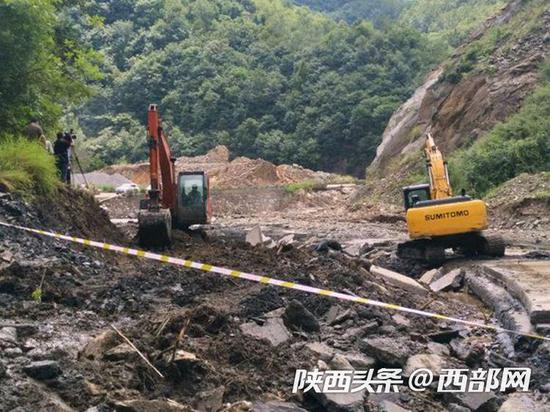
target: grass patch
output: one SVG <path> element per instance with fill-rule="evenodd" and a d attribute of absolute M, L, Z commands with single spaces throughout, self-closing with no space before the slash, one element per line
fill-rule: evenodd
<path fill-rule="evenodd" d="M 284 186 L 284 190 L 289 193 L 293 194 L 300 190 L 309 191 L 317 190 L 321 190 L 325 188 L 326 184 L 315 181 L 305 181 L 303 182 L 291 183 Z"/>
<path fill-rule="evenodd" d="M 32 142 L 26 139 L 19 137 L 7 136 L 0 139 L 0 186 L 3 186 L 7 191 L 18 193 L 28 197 L 32 197 L 36 195 L 52 195 L 58 187 L 59 181 L 54 158 L 37 142 Z"/>
<path fill-rule="evenodd" d="M 101 185 L 96 185 L 96 187 L 99 191 L 104 192 L 111 193 L 115 192 L 116 189 L 114 185 L 106 184 L 99 184 Z"/>

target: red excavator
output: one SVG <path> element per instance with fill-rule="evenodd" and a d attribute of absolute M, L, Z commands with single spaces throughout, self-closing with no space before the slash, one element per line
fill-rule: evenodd
<path fill-rule="evenodd" d="M 186 230 L 192 225 L 209 223 L 211 212 L 211 205 L 209 193 L 209 181 L 207 173 L 203 171 L 187 171 L 178 173 L 176 179 L 175 158 L 172 157 L 167 138 L 163 130 L 160 117 L 157 109 L 157 105 L 151 104 L 148 109 L 147 126 L 147 137 L 149 149 L 150 177 L 150 189 L 148 193 L 148 198 L 141 202 L 138 217 L 138 237 L 140 245 L 146 247 L 161 247 L 168 246 L 172 239 L 172 227 L 179 229 Z"/>

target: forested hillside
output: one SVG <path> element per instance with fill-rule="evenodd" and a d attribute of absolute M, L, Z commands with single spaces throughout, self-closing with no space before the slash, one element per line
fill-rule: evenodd
<path fill-rule="evenodd" d="M 393 26 L 377 30 L 367 21 L 350 26 L 303 7 L 295 7 L 278 0 L 208 0 L 182 1 L 176 0 L 122 1 L 96 1 L 86 3 L 86 12 L 102 19 L 102 25 L 89 32 L 91 44 L 106 56 L 102 69 L 105 77 L 92 100 L 76 111 L 83 132 L 88 138 L 88 150 L 104 163 L 141 160 L 146 156 L 143 122 L 147 105 L 152 102 L 159 104 L 177 154 L 193 154 L 203 152 L 217 144 L 226 144 L 234 154 L 265 158 L 277 162 L 295 162 L 320 169 L 360 174 L 366 164 L 371 160 L 386 122 L 399 103 L 408 97 L 426 72 L 441 58 L 421 34 L 411 29 Z"/>

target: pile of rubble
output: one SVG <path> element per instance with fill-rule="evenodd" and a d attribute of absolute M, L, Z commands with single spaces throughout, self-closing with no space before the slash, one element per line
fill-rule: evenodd
<path fill-rule="evenodd" d="M 323 182 L 329 180 L 333 175 L 323 172 L 316 172 L 297 165 L 276 165 L 262 159 L 252 159 L 245 157 L 238 157 L 230 161 L 230 154 L 226 146 L 216 146 L 205 155 L 194 157 L 178 157 L 175 164 L 177 172 L 186 171 L 206 171 L 210 175 L 212 187 L 217 188 L 232 188 L 277 185 L 307 181 L 318 181 Z M 149 184 L 149 163 L 140 163 L 136 164 L 108 166 L 100 171 L 110 174 L 118 173 L 138 184 L 145 186 Z"/>
<path fill-rule="evenodd" d="M 487 200 L 493 222 L 501 228 L 510 229 L 519 229 L 536 230 L 550 232 L 550 172 L 542 172 L 537 174 L 521 174 L 503 184 L 488 196 Z"/>
<path fill-rule="evenodd" d="M 531 410 L 547 401 L 550 346 L 538 342 L 518 349 L 512 357 L 505 355 L 495 334 L 481 329 L 468 329 L 440 320 L 406 315 L 384 309 L 242 280 L 81 247 L 0 227 L 0 409 L 118 411 L 291 411 L 317 410 L 357 412 L 367 410 L 377 411 L 502 410 L 511 402 L 521 402 L 515 410 Z M 374 264 L 377 244 L 363 245 L 357 256 L 350 255 L 338 242 L 328 239 L 313 245 L 290 238 L 269 240 L 257 230 L 249 235 L 249 243 L 228 237 L 205 239 L 179 234 L 173 247 L 164 253 L 233 269 L 272 276 L 288 281 L 483 322 L 488 316 L 477 304 L 436 294 L 433 290 L 455 290 L 464 286 L 464 277 L 459 274 L 430 280 L 432 287 Z M 438 394 L 432 386 L 420 394 L 402 385 L 397 393 L 367 393 L 366 389 L 344 394 L 292 391 L 296 370 L 359 370 L 390 368 L 402 369 L 405 380 L 417 368 L 428 368 L 438 377 L 442 368 L 486 368 L 525 364 L 533 368 L 531 392 L 521 397 L 498 392 Z M 61 206 L 55 227 L 57 231 L 125 244 L 99 209 L 67 191 L 66 201 L 72 200 L 73 216 Z M 46 229 L 50 223 L 34 207 L 17 198 L 0 198 L 1 219 Z M 96 211 L 94 216 L 86 214 L 85 208 Z"/>

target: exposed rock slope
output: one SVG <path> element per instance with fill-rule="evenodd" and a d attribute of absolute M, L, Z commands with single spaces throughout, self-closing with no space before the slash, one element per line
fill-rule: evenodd
<path fill-rule="evenodd" d="M 497 123 L 504 120 L 519 109 L 524 99 L 537 85 L 539 65 L 548 57 L 550 49 L 550 3 L 542 0 L 534 0 L 528 2 L 512 1 L 499 14 L 486 22 L 483 29 L 473 34 L 469 42 L 457 50 L 450 60 L 432 72 L 415 94 L 394 113 L 385 131 L 375 159 L 368 169 L 368 175 L 380 176 L 397 173 L 402 179 L 410 170 L 409 165 L 422 145 L 425 132 L 432 132 L 442 150 L 447 154 L 481 137 Z M 423 163 L 417 161 L 418 167 Z"/>

